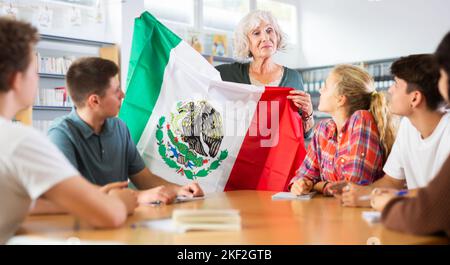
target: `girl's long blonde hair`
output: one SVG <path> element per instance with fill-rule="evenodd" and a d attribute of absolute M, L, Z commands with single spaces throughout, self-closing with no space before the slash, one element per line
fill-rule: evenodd
<path fill-rule="evenodd" d="M 359 67 L 351 65 L 337 65 L 332 71 L 338 81 L 336 87 L 338 94 L 345 96 L 347 100 L 348 114 L 351 115 L 358 110 L 369 110 L 375 119 L 379 133 L 381 142 L 385 152 L 385 160 L 390 152 L 395 139 L 396 127 L 394 124 L 394 120 L 388 109 L 386 95 L 382 92 L 377 92 L 374 86 L 374 80 L 365 70 Z"/>

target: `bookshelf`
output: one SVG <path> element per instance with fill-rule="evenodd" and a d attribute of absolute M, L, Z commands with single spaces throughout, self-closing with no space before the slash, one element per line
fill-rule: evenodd
<path fill-rule="evenodd" d="M 34 104 L 32 108 L 32 122 L 34 127 L 42 131 L 46 132 L 49 126 L 54 119 L 67 114 L 72 110 L 73 105 L 67 92 L 65 81 L 65 75 L 71 63 L 78 58 L 89 56 L 99 56 L 111 59 L 118 63 L 118 47 L 113 43 L 48 35 L 42 34 L 41 39 L 37 46 L 36 53 L 38 61 L 38 71 L 40 79 L 39 83 L 39 87 Z"/>
<path fill-rule="evenodd" d="M 231 63 L 235 62 L 235 59 L 231 58 L 232 57 L 216 56 L 204 54 L 201 55 L 206 59 L 214 66 L 220 65 L 222 64 Z"/>
<path fill-rule="evenodd" d="M 315 113 L 314 114 L 316 121 L 330 117 L 329 115 L 319 112 L 317 108 L 319 103 L 319 99 L 320 95 L 319 90 L 323 85 L 329 73 L 336 65 L 328 65 L 324 66 L 307 68 L 300 68 L 296 70 L 302 75 L 304 83 L 304 88 L 306 92 L 310 93 Z M 387 58 L 389 59 L 374 60 L 350 63 L 350 64 L 364 67 L 374 79 L 376 89 L 379 91 L 386 91 L 393 83 L 393 78 L 389 71 L 392 64 L 397 58 Z"/>

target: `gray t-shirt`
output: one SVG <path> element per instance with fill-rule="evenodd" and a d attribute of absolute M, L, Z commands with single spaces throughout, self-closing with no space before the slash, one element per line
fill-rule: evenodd
<path fill-rule="evenodd" d="M 145 164 L 132 140 L 128 129 L 124 122 L 117 118 L 108 118 L 103 126 L 101 133 L 99 135 L 95 134 L 92 128 L 80 118 L 74 109 L 70 114 L 56 120 L 48 131 L 48 135 L 50 139 L 63 153 L 72 164 L 88 180 L 92 183 L 103 186 L 109 183 L 128 180 L 129 177 L 136 174 L 145 168 Z"/>

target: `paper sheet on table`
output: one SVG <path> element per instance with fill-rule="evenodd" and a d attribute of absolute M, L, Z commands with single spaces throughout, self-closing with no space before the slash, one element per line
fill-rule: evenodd
<path fill-rule="evenodd" d="M 377 223 L 381 221 L 381 212 L 373 211 L 366 211 L 362 212 L 362 218 L 370 224 Z"/>
<path fill-rule="evenodd" d="M 307 194 L 303 195 L 296 195 L 290 192 L 280 192 L 273 195 L 272 196 L 272 200 L 309 200 L 317 193 L 315 192 L 311 192 Z"/>
<path fill-rule="evenodd" d="M 81 240 L 75 237 L 63 238 L 40 237 L 38 236 L 19 235 L 11 238 L 7 243 L 7 245 L 117 245 L 124 244 L 116 241 L 107 241 Z"/>
<path fill-rule="evenodd" d="M 146 227 L 152 229 L 158 230 L 166 232 L 179 232 L 176 228 L 172 219 L 170 217 L 169 219 L 165 219 L 151 220 L 139 222 L 138 224 L 135 224 L 140 227 Z"/>

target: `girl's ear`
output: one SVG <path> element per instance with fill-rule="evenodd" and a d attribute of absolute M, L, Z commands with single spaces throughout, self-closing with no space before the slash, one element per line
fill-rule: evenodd
<path fill-rule="evenodd" d="M 347 101 L 347 97 L 344 95 L 338 95 L 337 98 L 337 105 L 338 107 L 342 107 L 345 106 L 345 105 Z"/>

